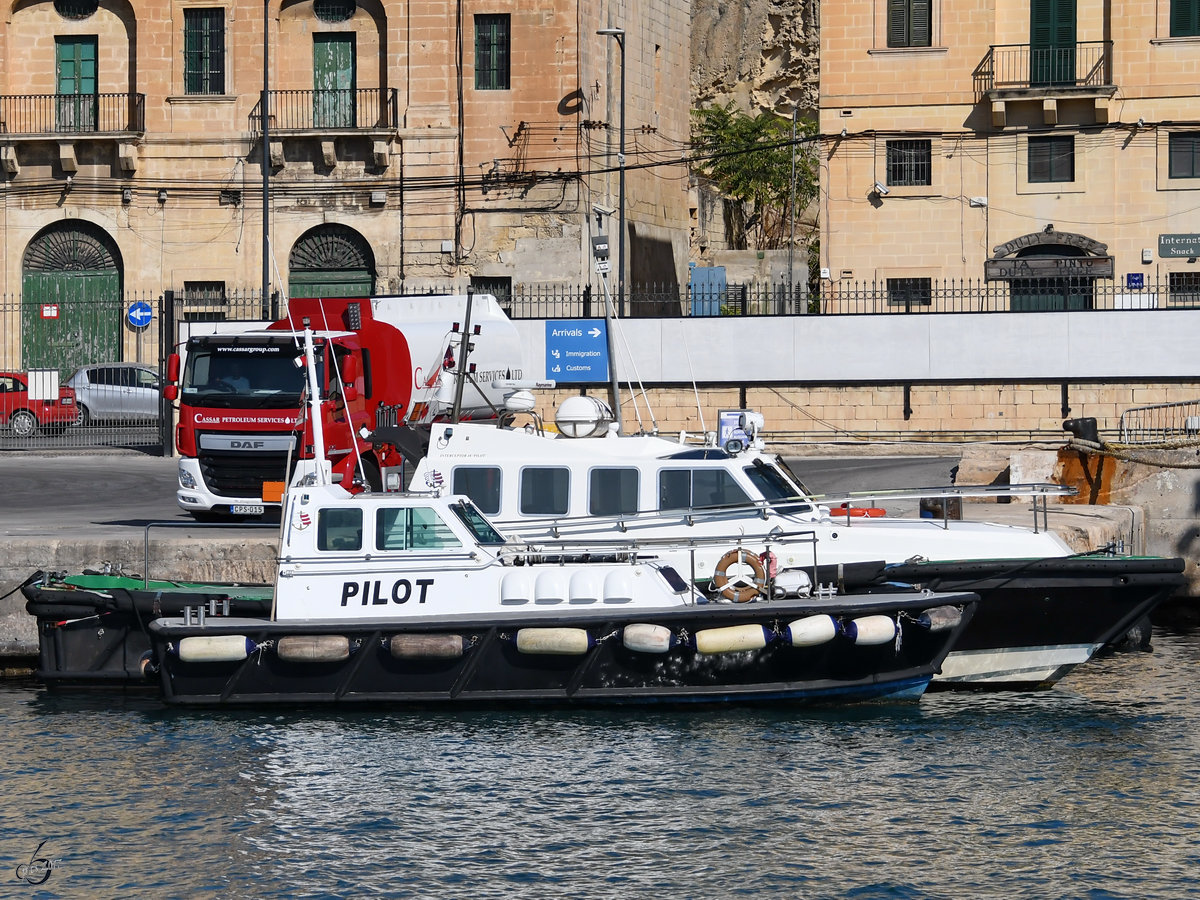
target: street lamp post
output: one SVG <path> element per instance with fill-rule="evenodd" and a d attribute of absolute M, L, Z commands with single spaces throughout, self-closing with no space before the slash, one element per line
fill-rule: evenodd
<path fill-rule="evenodd" d="M 620 50 L 619 134 L 618 164 L 619 168 L 618 199 L 618 315 L 623 317 L 625 312 L 625 145 L 625 100 L 626 96 L 625 35 L 625 30 L 621 28 L 606 28 L 596 31 L 598 35 L 614 37 Z"/>

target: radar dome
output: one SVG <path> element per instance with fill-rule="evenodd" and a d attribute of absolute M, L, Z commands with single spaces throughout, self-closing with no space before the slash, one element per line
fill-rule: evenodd
<path fill-rule="evenodd" d="M 567 398 L 558 407 L 555 418 L 556 425 L 560 433 L 567 437 L 586 437 L 599 436 L 606 433 L 610 424 L 616 420 L 612 411 L 606 403 L 593 396 L 578 395 Z"/>

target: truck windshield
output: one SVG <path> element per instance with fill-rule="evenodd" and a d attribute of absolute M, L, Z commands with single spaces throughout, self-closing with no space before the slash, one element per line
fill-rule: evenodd
<path fill-rule="evenodd" d="M 185 404 L 237 408 L 270 408 L 279 406 L 294 407 L 299 403 L 305 384 L 305 371 L 293 362 L 301 352 L 291 344 L 248 345 L 231 346 L 200 343 L 189 348 L 184 372 L 181 382 L 181 399 Z"/>

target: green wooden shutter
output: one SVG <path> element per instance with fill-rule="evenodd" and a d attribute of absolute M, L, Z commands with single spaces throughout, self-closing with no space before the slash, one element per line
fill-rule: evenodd
<path fill-rule="evenodd" d="M 224 9 L 184 9 L 184 68 L 185 94 L 224 94 L 225 56 Z"/>
<path fill-rule="evenodd" d="M 1170 19 L 1170 36 L 1175 37 L 1200 36 L 1200 0 L 1171 0 Z"/>
<path fill-rule="evenodd" d="M 92 131 L 96 130 L 97 90 L 97 38 L 93 36 L 56 38 L 56 82 L 57 86 L 56 111 L 56 125 L 58 131 Z"/>
<path fill-rule="evenodd" d="M 509 24 L 510 18 L 508 14 L 475 15 L 475 88 L 482 90 L 506 90 L 510 88 L 509 63 L 510 45 Z"/>
<path fill-rule="evenodd" d="M 355 66 L 355 35 L 342 33 L 325 33 L 313 35 L 314 104 L 313 117 L 315 127 L 336 128 L 355 128 L 355 108 L 354 97 L 356 77 Z"/>
<path fill-rule="evenodd" d="M 908 45 L 908 0 L 888 0 L 887 19 L 887 47 L 903 47 Z"/>
<path fill-rule="evenodd" d="M 932 30 L 931 13 L 931 0 L 911 0 L 910 14 L 909 45 L 915 47 L 926 47 L 931 46 L 931 34 Z"/>

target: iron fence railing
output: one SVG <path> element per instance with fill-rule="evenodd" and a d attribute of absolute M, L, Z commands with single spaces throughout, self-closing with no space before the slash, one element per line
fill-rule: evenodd
<path fill-rule="evenodd" d="M 992 45 L 973 73 L 976 87 L 980 93 L 996 90 L 1011 90 L 1064 87 L 1098 88 L 1112 85 L 1112 41 L 1098 41 L 1094 42 L 1081 42 L 1055 47 L 1037 47 L 1027 44 Z"/>
<path fill-rule="evenodd" d="M 374 88 L 337 90 L 278 90 L 268 92 L 270 133 L 304 132 L 322 130 L 353 130 L 390 129 L 398 126 L 398 93 L 396 89 Z M 251 111 L 249 122 L 251 133 L 257 135 L 262 133 L 262 105 L 260 100 Z"/>
<path fill-rule="evenodd" d="M 1183 442 L 1193 443 L 1200 439 L 1200 399 L 1132 408 L 1122 412 L 1119 422 L 1119 439 L 1121 443 L 1135 445 L 1157 445 Z"/>
<path fill-rule="evenodd" d="M 0 95 L 0 132 L 11 135 L 107 133 L 142 133 L 145 129 L 145 95 L 138 93 L 106 93 L 100 94 Z"/>

